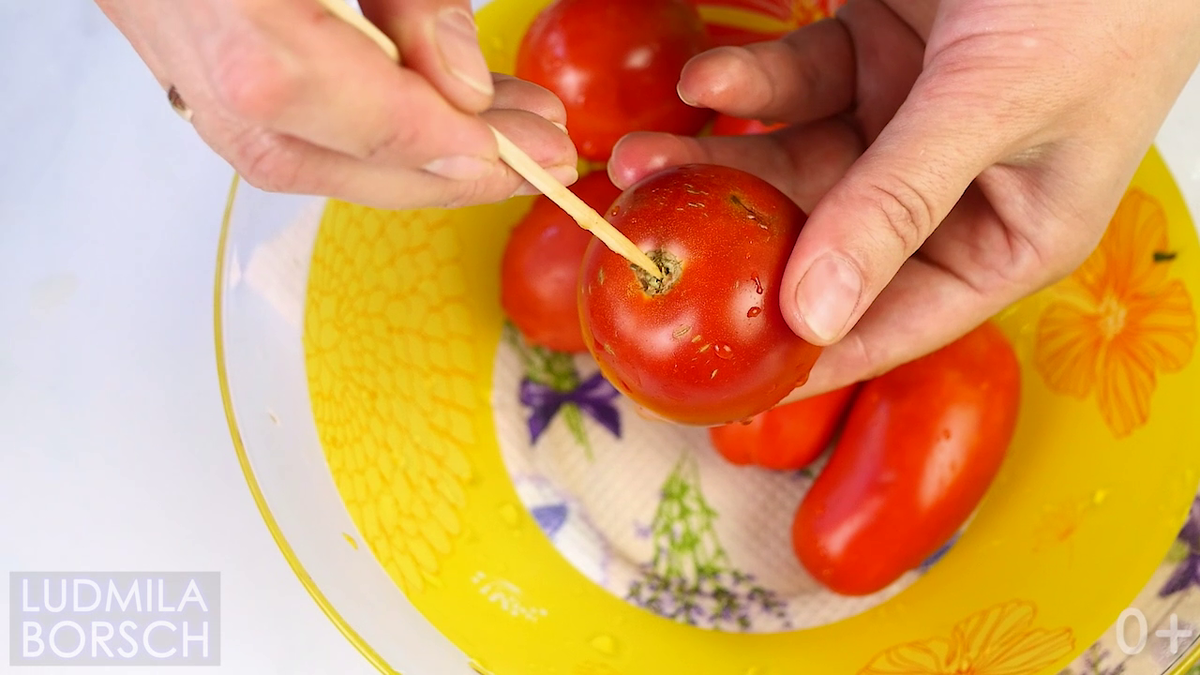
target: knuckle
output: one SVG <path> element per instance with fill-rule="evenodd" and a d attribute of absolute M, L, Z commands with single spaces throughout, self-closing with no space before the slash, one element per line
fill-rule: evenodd
<path fill-rule="evenodd" d="M 442 206 L 449 209 L 458 209 L 492 201 L 483 181 L 459 182 L 444 198 Z"/>
<path fill-rule="evenodd" d="M 845 351 L 845 362 L 853 364 L 854 368 L 853 372 L 861 373 L 860 381 L 865 381 L 882 375 L 896 365 L 894 350 L 874 343 L 866 339 L 859 332 L 853 331 L 838 343 L 838 348 Z"/>
<path fill-rule="evenodd" d="M 937 222 L 934 208 L 928 197 L 911 183 L 903 179 L 897 178 L 880 184 L 875 184 L 870 187 L 872 204 L 881 217 L 881 223 L 885 230 L 885 234 L 901 245 L 906 253 L 910 254 L 918 249 Z"/>
<path fill-rule="evenodd" d="M 254 131 L 243 135 L 236 143 L 233 162 L 234 167 L 247 182 L 258 189 L 270 192 L 286 193 L 299 191 L 301 187 L 302 166 L 303 158 L 281 138 L 269 133 Z"/>
<path fill-rule="evenodd" d="M 404 122 L 397 122 L 388 125 L 379 138 L 366 147 L 361 158 L 367 161 L 383 161 L 396 154 L 402 154 L 418 146 L 421 139 L 421 132 L 415 124 Z"/>
<path fill-rule="evenodd" d="M 286 71 L 281 60 L 258 40 L 246 34 L 232 34 L 223 40 L 212 69 L 211 76 L 214 97 L 228 111 L 238 118 L 264 123 L 278 119 L 293 100 L 296 84 Z"/>

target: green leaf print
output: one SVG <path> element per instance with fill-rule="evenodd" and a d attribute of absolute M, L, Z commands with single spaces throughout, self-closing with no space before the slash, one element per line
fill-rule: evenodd
<path fill-rule="evenodd" d="M 655 550 L 652 560 L 642 567 L 643 578 L 634 581 L 628 589 L 627 599 L 660 615 L 688 624 L 740 630 L 749 630 L 757 617 L 768 616 L 787 625 L 787 606 L 774 592 L 757 585 L 753 576 L 734 569 L 715 529 L 719 514 L 711 507 L 702 490 L 698 466 L 690 452 L 685 452 L 661 488 L 661 498 L 649 531 Z"/>
<path fill-rule="evenodd" d="M 590 417 L 619 439 L 621 430 L 620 414 L 615 404 L 620 393 L 597 372 L 586 380 L 582 379 L 576 367 L 574 355 L 554 351 L 529 343 L 511 323 L 505 323 L 504 340 L 516 350 L 521 360 L 524 372 L 517 394 L 519 401 L 529 411 L 528 424 L 530 444 L 534 446 L 556 418 L 561 416 L 574 440 L 582 447 L 589 461 L 595 457 L 586 431 L 585 418 Z"/>

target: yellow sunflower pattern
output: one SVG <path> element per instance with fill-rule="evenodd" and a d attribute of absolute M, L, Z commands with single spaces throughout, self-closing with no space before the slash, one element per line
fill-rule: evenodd
<path fill-rule="evenodd" d="M 1132 188 L 1124 197 L 1097 249 L 1078 270 L 1055 288 L 1059 295 L 1041 316 L 1036 333 L 1035 366 L 1051 390 L 1080 399 L 1094 395 L 1105 422 L 1117 438 L 1124 438 L 1147 423 L 1159 373 L 1175 373 L 1183 369 L 1192 357 L 1197 335 L 1196 319 L 1191 297 L 1181 280 L 1169 277 L 1170 262 L 1176 254 L 1170 246 L 1166 217 L 1161 204 L 1147 193 Z"/>
<path fill-rule="evenodd" d="M 457 260 L 461 246 L 452 227 L 434 212 L 405 216 L 332 201 L 325 213 L 311 265 L 304 339 L 314 418 L 336 485 L 368 546 L 393 579 L 408 595 L 423 590 L 463 530 L 462 514 L 470 472 L 469 451 L 476 441 L 472 420 L 480 403 L 472 384 L 475 366 L 469 315 L 462 301 L 467 287 Z"/>
<path fill-rule="evenodd" d="M 1071 628 L 1051 630 L 1034 627 L 1036 608 L 1031 602 L 1013 601 L 974 614 L 955 625 L 949 638 L 941 637 L 896 646 L 875 657 L 858 675 L 1037 675 L 1074 652 L 1075 640 Z"/>

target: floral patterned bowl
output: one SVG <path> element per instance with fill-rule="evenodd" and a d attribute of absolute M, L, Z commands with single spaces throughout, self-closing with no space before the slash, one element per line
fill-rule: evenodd
<path fill-rule="evenodd" d="M 824 591 L 796 564 L 787 539 L 791 516 L 820 467 L 793 475 L 729 466 L 709 447 L 706 432 L 645 420 L 599 376 L 591 359 L 532 348 L 503 318 L 497 292 L 499 258 L 509 229 L 530 206 L 528 198 L 472 209 L 390 212 L 310 198 L 269 195 L 234 182 L 224 225 L 216 291 L 219 370 L 233 437 L 253 495 L 283 552 L 318 604 L 380 671 L 420 675 L 482 673 L 501 675 L 783 674 L 940 675 L 1186 673 L 1200 624 L 1200 508 L 1195 503 L 1200 464 L 1200 366 L 1195 358 L 1200 247 L 1185 198 L 1200 199 L 1200 178 L 1178 186 L 1171 169 L 1179 164 L 1154 150 L 1144 160 L 1096 253 L 1069 278 L 996 317 L 1016 347 L 1023 367 L 1023 408 L 1009 459 L 972 521 L 954 542 L 887 590 L 853 600 Z M 732 0 L 701 8 L 717 35 L 778 30 L 821 15 L 828 6 Z M 493 70 L 511 71 L 514 45 L 544 0 L 495 0 L 480 11 L 479 23 Z M 1197 115 L 1200 96 L 1179 104 Z"/>

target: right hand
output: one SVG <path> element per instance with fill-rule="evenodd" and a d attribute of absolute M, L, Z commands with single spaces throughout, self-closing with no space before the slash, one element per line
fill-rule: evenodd
<path fill-rule="evenodd" d="M 834 19 L 809 24 L 778 41 L 715 49 L 693 58 L 680 75 L 679 92 L 685 101 L 735 117 L 782 122 L 788 127 L 766 135 L 694 138 L 642 132 L 621 139 L 608 166 L 615 185 L 623 188 L 664 167 L 690 163 L 726 164 L 758 175 L 782 189 L 810 214 L 783 275 L 780 308 L 796 335 L 826 348 L 792 401 L 870 379 L 947 346 L 1010 305 L 1073 273 L 1096 248 L 1166 115 L 1200 62 L 1200 17 L 1196 0 L 1080 0 L 1044 3 L 998 2 L 994 0 L 849 0 Z M 1186 297 L 1154 288 L 1153 303 L 1133 291 L 1096 286 L 1093 306 L 1071 308 L 1076 326 L 1107 325 L 1095 352 L 1082 348 L 1063 357 L 1064 386 L 1089 388 L 1101 353 L 1119 374 L 1100 398 L 1115 405 L 1123 392 L 1145 392 L 1155 363 L 1174 363 L 1192 348 L 1191 311 Z M 1133 267 L 1113 277 L 1127 279 L 1166 273 Z M 1135 333 L 1148 335 L 1153 347 L 1125 346 Z"/>
<path fill-rule="evenodd" d="M 501 201 L 517 193 L 532 193 L 532 188 L 498 159 L 497 145 L 488 125 L 494 126 L 567 185 L 577 180 L 575 148 L 564 130 L 565 109 L 555 95 L 533 84 L 490 72 L 480 49 L 469 0 L 360 0 L 364 14 L 400 47 L 401 67 L 355 28 L 328 13 L 316 0 L 95 0 L 151 69 L 165 91 L 173 85 L 192 113 L 191 120 L 200 136 L 253 186 L 270 191 L 328 196 L 379 208 L 451 207 Z"/>

